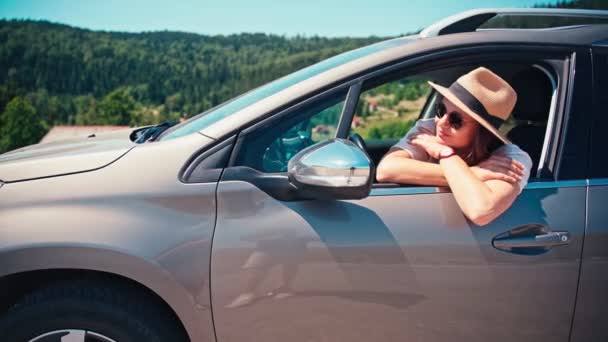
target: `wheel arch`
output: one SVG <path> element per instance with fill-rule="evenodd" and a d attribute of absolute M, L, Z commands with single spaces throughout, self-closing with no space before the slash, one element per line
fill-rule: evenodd
<path fill-rule="evenodd" d="M 45 246 L 11 250 L 0 253 L 0 290 L 4 293 L 0 298 L 0 315 L 4 314 L 13 303 L 32 291 L 66 280 L 87 278 L 108 280 L 138 288 L 146 295 L 155 300 L 172 314 L 191 341 L 212 341 L 214 336 L 210 316 L 210 308 L 201 308 L 192 295 L 165 270 L 159 265 L 138 257 L 121 252 L 96 247 L 54 246 Z M 204 324 L 207 319 L 210 324 Z"/>

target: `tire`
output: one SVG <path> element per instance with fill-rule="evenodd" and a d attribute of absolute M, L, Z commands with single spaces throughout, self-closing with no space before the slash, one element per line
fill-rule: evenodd
<path fill-rule="evenodd" d="M 116 284 L 106 281 L 75 280 L 56 284 L 29 294 L 12 306 L 0 320 L 0 340 L 4 342 L 45 342 L 67 340 L 73 341 L 118 342 L 174 342 L 188 341 L 180 324 L 172 314 L 152 296 L 129 284 Z M 73 334 L 68 338 L 64 337 Z"/>

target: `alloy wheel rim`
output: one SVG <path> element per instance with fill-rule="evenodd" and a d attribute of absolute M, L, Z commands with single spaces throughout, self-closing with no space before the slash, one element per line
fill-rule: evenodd
<path fill-rule="evenodd" d="M 29 340 L 29 342 L 118 342 L 101 334 L 90 331 L 79 329 L 64 329 L 62 330 L 58 330 L 45 333 L 34 338 Z"/>

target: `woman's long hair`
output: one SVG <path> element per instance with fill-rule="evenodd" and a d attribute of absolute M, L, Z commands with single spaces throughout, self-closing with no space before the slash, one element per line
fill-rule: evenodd
<path fill-rule="evenodd" d="M 490 154 L 502 144 L 502 141 L 499 139 L 491 132 L 481 125 L 478 125 L 478 133 L 476 134 L 472 144 L 470 153 L 464 158 L 468 165 L 471 166 L 476 165 L 482 161 L 490 156 Z"/>

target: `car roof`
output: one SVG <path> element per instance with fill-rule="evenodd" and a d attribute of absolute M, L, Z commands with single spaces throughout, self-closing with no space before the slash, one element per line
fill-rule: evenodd
<path fill-rule="evenodd" d="M 551 27 L 560 27 L 560 18 L 563 23 L 568 22 L 572 23 L 572 20 L 581 20 L 586 23 L 592 22 L 597 25 L 601 21 L 608 21 L 608 11 L 599 10 L 556 8 L 481 8 L 462 12 L 445 18 L 431 25 L 423 30 L 420 34 L 421 37 L 427 37 L 436 36 L 453 33 L 472 32 L 478 29 L 490 21 L 495 18 L 510 19 L 516 19 L 509 22 L 503 22 L 503 25 L 514 25 L 513 29 L 520 25 L 525 24 L 520 20 L 527 17 L 532 17 L 537 24 L 543 25 L 543 21 L 537 22 L 540 16 L 551 20 L 549 22 L 544 21 L 545 26 L 550 23 Z"/>
<path fill-rule="evenodd" d="M 594 24 L 542 29 L 496 29 L 440 35 L 431 37 L 423 37 L 419 35 L 407 36 L 388 40 L 393 44 L 386 44 L 387 48 L 359 58 L 333 68 L 303 81 L 255 103 L 203 129 L 200 133 L 215 139 L 232 133 L 244 124 L 258 120 L 267 113 L 278 110 L 286 105 L 303 97 L 356 76 L 367 70 L 380 67 L 398 61 L 439 50 L 459 47 L 489 45 L 512 45 L 588 47 L 595 44 L 601 45 L 608 42 L 608 24 Z"/>

